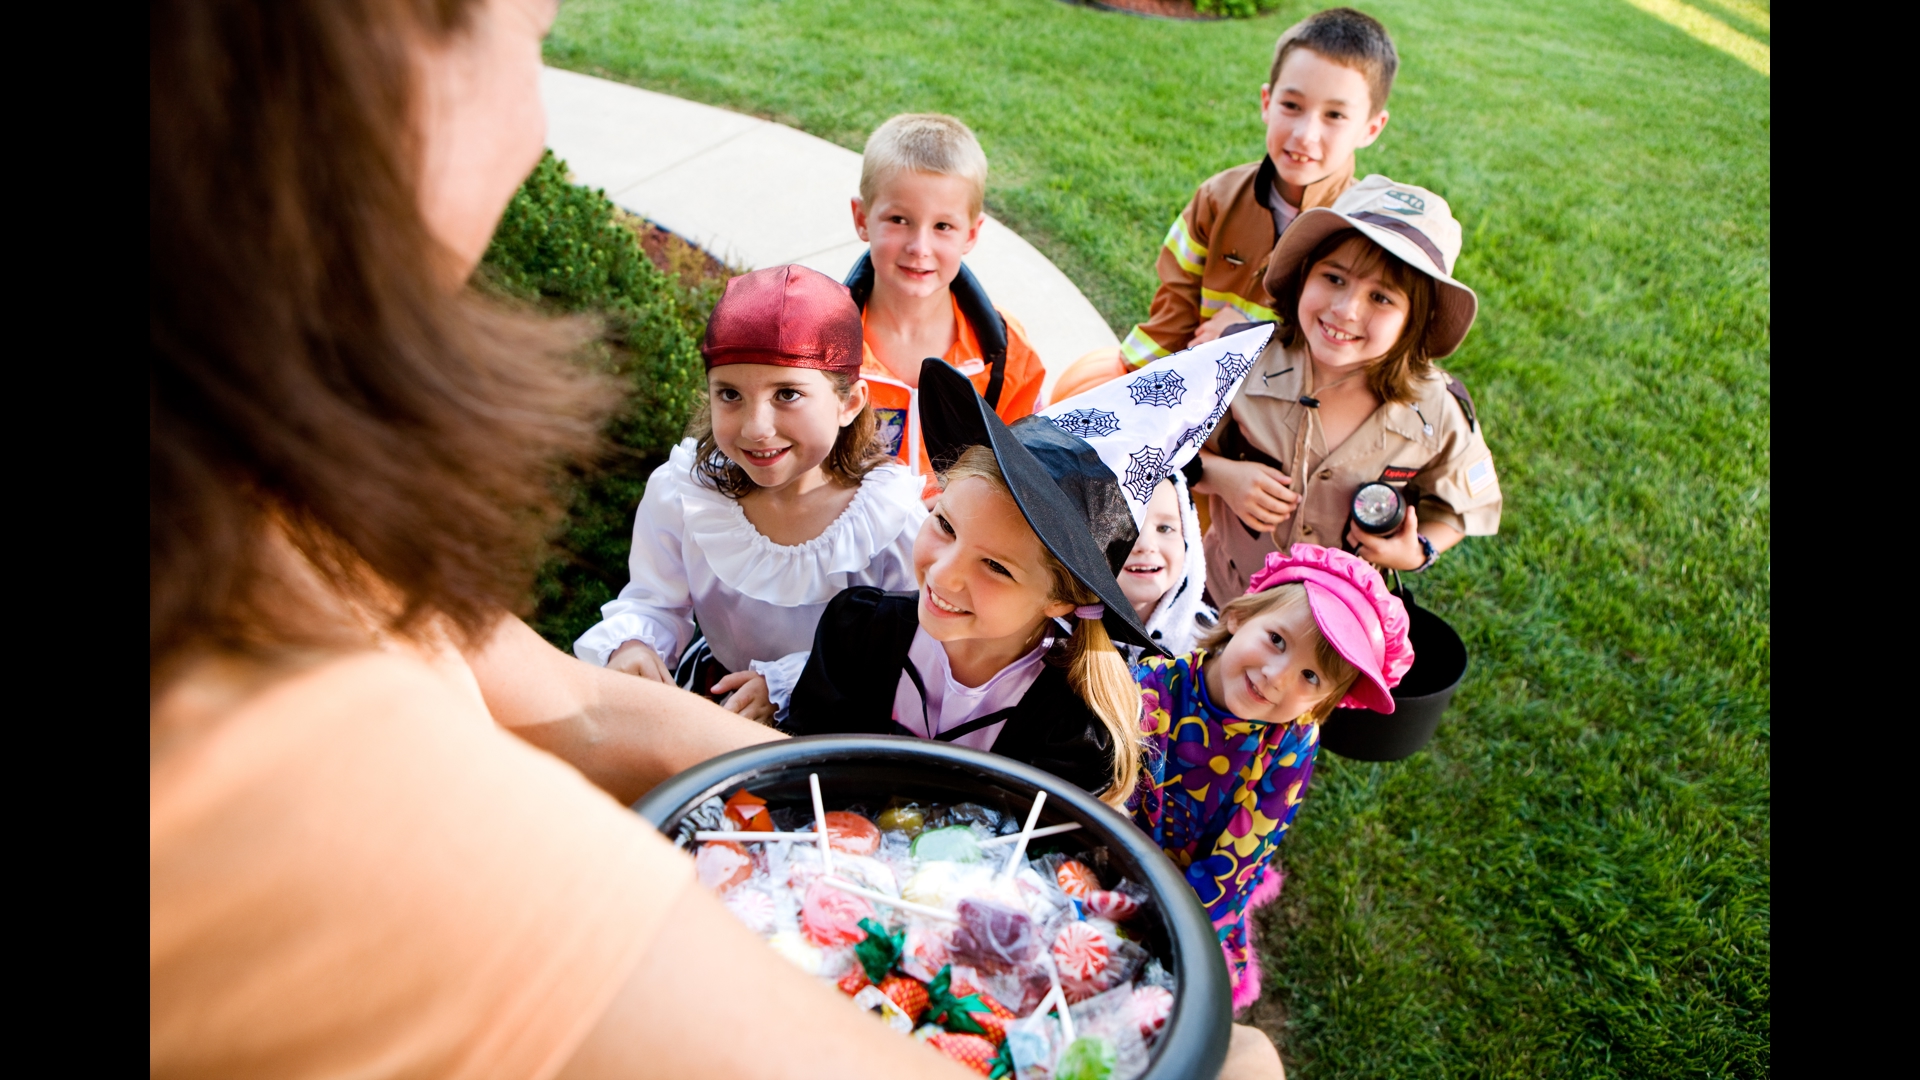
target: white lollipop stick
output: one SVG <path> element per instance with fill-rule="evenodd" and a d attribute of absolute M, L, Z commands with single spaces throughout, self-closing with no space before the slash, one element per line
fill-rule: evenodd
<path fill-rule="evenodd" d="M 1004 836 L 994 837 L 980 842 L 979 846 L 984 847 L 1002 846 L 1016 843 L 1024 836 L 1031 838 L 1040 838 L 1078 830 L 1084 827 L 1076 822 L 1034 829 L 1030 834 L 1024 833 L 1009 834 Z"/>
<path fill-rule="evenodd" d="M 700 830 L 695 832 L 694 838 L 698 841 L 779 842 L 813 842 L 816 838 L 815 832 L 759 832 L 712 830 Z"/>
<path fill-rule="evenodd" d="M 1037 792 L 1024 827 L 1018 839 L 1013 852 L 1001 872 L 1001 877 L 1005 878 L 1010 877 L 1023 857 L 1036 826 L 1039 816 L 1047 795 L 1046 790 L 1042 789 Z"/>
<path fill-rule="evenodd" d="M 817 774 L 810 774 L 810 785 L 812 801 L 816 820 L 816 834 L 821 855 L 823 873 L 831 873 L 830 850 L 830 841 L 826 823 L 823 799 Z"/>
<path fill-rule="evenodd" d="M 818 880 L 827 886 L 883 904 L 931 918 L 957 922 L 959 918 L 955 913 L 870 890 L 832 876 L 822 876 Z"/>
<path fill-rule="evenodd" d="M 1042 951 L 1041 959 L 1049 977 L 1052 988 L 1048 996 L 1054 999 L 1057 1007 L 1062 1028 L 1062 1033 L 1067 1044 L 1073 1043 L 1075 1037 L 1075 1033 L 1069 1007 L 1060 984 L 1056 968 L 1049 952 Z M 1046 1011 L 1043 1006 L 1040 1012 Z"/>

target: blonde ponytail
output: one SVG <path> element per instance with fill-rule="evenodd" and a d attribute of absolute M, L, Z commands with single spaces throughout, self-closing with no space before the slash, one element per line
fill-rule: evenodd
<path fill-rule="evenodd" d="M 1099 798 L 1121 810 L 1138 782 L 1142 744 L 1140 720 L 1142 711 L 1140 689 L 1100 620 L 1071 619 L 1075 626 L 1065 647 L 1069 687 L 1089 708 L 1107 730 L 1114 746 L 1111 783 Z M 968 447 L 940 477 L 943 487 L 965 477 L 985 480 L 1003 494 L 1012 497 L 996 458 L 987 446 Z M 1100 596 L 1077 579 L 1043 544 L 1042 547 L 1053 584 L 1049 599 L 1078 607 L 1102 603 Z"/>
<path fill-rule="evenodd" d="M 1133 793 L 1139 773 L 1142 741 L 1140 720 L 1143 702 L 1138 686 L 1100 619 L 1074 619 L 1075 627 L 1067 646 L 1068 683 L 1106 728 L 1114 745 L 1111 784 L 1100 799 L 1120 810 Z M 1099 598 L 1060 568 L 1055 578 L 1071 585 L 1069 599 L 1077 605 L 1100 603 Z"/>

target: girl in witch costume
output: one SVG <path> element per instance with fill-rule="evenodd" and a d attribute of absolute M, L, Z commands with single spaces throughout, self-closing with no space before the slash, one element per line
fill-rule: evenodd
<path fill-rule="evenodd" d="M 603 619 L 574 643 L 581 659 L 724 698 L 728 709 L 770 723 L 792 690 L 826 602 L 849 586 L 911 587 L 913 539 L 925 514 L 915 473 L 890 461 L 878 440 L 861 370 L 862 348 L 860 313 L 843 285 L 804 267 L 781 265 L 732 278 L 709 321 L 702 347 L 710 392 L 692 433 L 651 476 L 636 514 L 628 585 L 602 609 Z"/>
<path fill-rule="evenodd" d="M 1391 690 L 1413 664 L 1406 609 L 1366 561 L 1341 551 L 1296 542 L 1288 553 L 1268 553 L 1247 594 L 1223 606 L 1218 625 L 1187 655 L 1148 658 L 1133 670 L 1142 690 L 1145 776 L 1129 805 L 1135 821 L 1179 865 L 1213 921 L 1229 969 L 1236 1011 L 1259 997 L 1261 976 L 1249 929 L 1250 912 L 1278 896 L 1283 876 L 1272 860 L 1304 797 L 1319 744 L 1319 725 L 1338 705 L 1393 713 Z"/>
<path fill-rule="evenodd" d="M 1206 583 L 1205 560 L 1195 505 L 1181 473 L 1177 471 L 1159 484 L 1145 509 L 1140 535 L 1118 575 L 1120 586 L 1155 645 L 1167 652 L 1176 654 L 1191 651 L 1199 634 L 1212 627 L 1217 614 L 1204 598 Z M 1129 663 L 1139 663 L 1145 651 L 1126 645 Z"/>
<path fill-rule="evenodd" d="M 1156 486 L 1198 450 L 1272 329 L 1262 327 L 1168 358 L 1111 385 L 1112 409 L 1077 399 L 1006 426 L 968 381 L 941 361 L 929 359 L 921 366 L 922 422 L 929 453 L 941 467 L 943 490 L 913 545 L 918 593 L 851 588 L 827 605 L 785 724 L 795 734 L 860 733 L 910 735 L 991 751 L 1046 769 L 1119 807 L 1139 779 L 1139 693 L 1115 642 L 1159 652 L 1117 582 Z"/>

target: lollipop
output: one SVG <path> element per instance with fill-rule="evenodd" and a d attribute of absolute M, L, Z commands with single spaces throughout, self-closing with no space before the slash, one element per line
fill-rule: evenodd
<path fill-rule="evenodd" d="M 834 851 L 860 856 L 871 855 L 879 846 L 880 830 L 862 815 L 847 811 L 833 811 L 825 814 L 830 844 Z"/>
<path fill-rule="evenodd" d="M 874 907 L 864 899 L 830 887 L 817 880 L 808 889 L 801 906 L 801 929 L 809 941 L 823 947 L 852 945 L 866 938 L 866 932 L 859 924 L 862 919 L 872 919 L 875 915 Z"/>
<path fill-rule="evenodd" d="M 729 841 L 719 841 L 702 844 L 695 858 L 696 873 L 701 884 L 710 890 L 723 893 L 748 880 L 752 873 L 752 860 L 743 845 Z"/>

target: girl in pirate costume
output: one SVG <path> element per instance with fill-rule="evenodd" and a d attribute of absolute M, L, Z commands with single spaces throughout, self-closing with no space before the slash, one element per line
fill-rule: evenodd
<path fill-rule="evenodd" d="M 574 643 L 579 658 L 724 699 L 726 707 L 764 723 L 775 719 L 804 663 L 817 620 L 831 598 L 850 585 L 910 588 L 912 542 L 924 514 L 917 475 L 888 459 L 875 436 L 875 421 L 860 372 L 862 345 L 860 313 L 844 286 L 803 267 L 781 265 L 732 278 L 711 317 L 701 349 L 708 371 L 708 401 L 688 437 L 652 475 L 635 516 L 629 584 L 602 609 L 603 619 Z"/>
<path fill-rule="evenodd" d="M 1139 773 L 1140 697 L 1116 643 L 1160 653 L 1117 582 L 1156 487 L 1199 449 L 1272 328 L 1262 327 L 1168 358 L 1112 384 L 1113 409 L 1080 398 L 1006 426 L 965 378 L 940 361 L 928 359 L 921 371 L 922 419 L 929 452 L 941 467 L 943 490 L 913 545 L 917 593 L 889 593 L 875 587 L 852 587 L 827 605 L 785 726 L 795 734 L 902 734 L 988 750 L 1052 772 L 1119 807 L 1131 793 Z"/>

